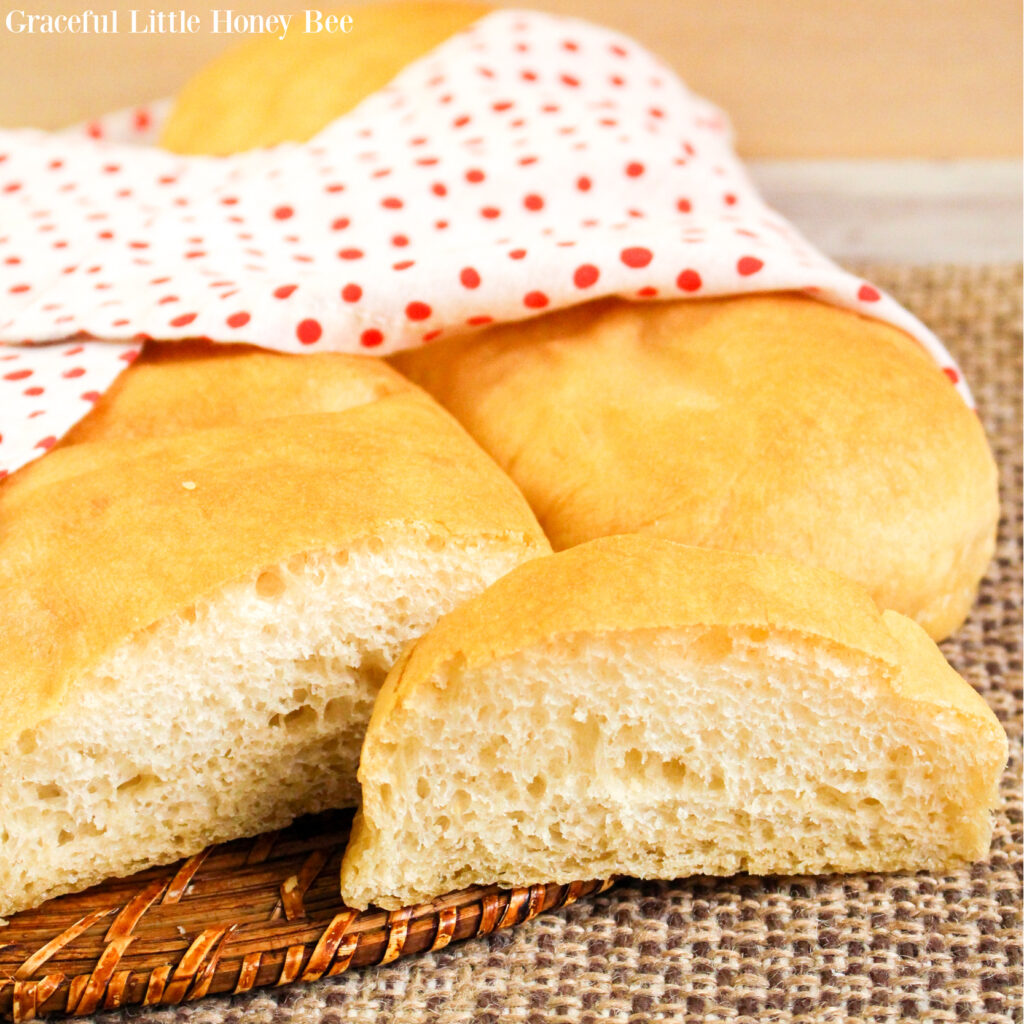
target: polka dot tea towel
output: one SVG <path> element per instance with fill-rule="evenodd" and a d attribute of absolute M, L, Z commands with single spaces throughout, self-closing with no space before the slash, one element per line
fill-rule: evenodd
<path fill-rule="evenodd" d="M 311 140 L 227 157 L 182 157 L 152 147 L 161 108 L 128 111 L 69 134 L 0 130 L 0 343 L 0 476 L 13 471 L 53 445 L 92 405 L 149 338 L 241 341 L 288 352 L 328 350 L 384 354 L 494 322 L 516 320 L 607 295 L 649 301 L 786 289 L 878 317 L 914 334 L 970 399 L 951 359 L 934 336 L 895 301 L 823 257 L 757 195 L 732 149 L 729 126 L 721 111 L 693 94 L 659 61 L 626 37 L 582 21 L 506 9 L 488 15 L 426 56 Z"/>

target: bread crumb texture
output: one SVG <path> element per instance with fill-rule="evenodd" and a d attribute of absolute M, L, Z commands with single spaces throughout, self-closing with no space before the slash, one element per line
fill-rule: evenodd
<path fill-rule="evenodd" d="M 480 882 L 509 886 L 620 875 L 669 879 L 693 874 L 784 874 L 943 869 L 987 853 L 998 776 L 1006 758 L 1006 736 L 983 701 L 947 664 L 920 626 L 892 612 L 883 617 L 845 580 L 774 560 L 694 549 L 638 536 L 599 541 L 525 565 L 440 622 L 390 675 L 366 740 L 360 772 L 364 802 L 342 870 L 343 896 L 353 906 L 399 907 Z M 737 596 L 729 615 L 715 615 L 715 589 Z M 829 620 L 846 610 L 847 636 L 840 637 Z M 485 625 L 506 621 L 506 637 Z M 475 636 L 470 621 L 486 623 Z"/>
<path fill-rule="evenodd" d="M 240 411 L 196 400 L 182 415 L 165 416 L 155 407 L 144 437 L 124 436 L 124 413 L 146 394 L 193 373 L 187 349 L 181 362 L 162 358 L 127 379 L 91 426 L 91 437 L 57 450 L 0 485 L 0 854 L 0 917 L 101 880 L 196 853 L 209 844 L 281 827 L 298 815 L 355 803 L 358 752 L 378 689 L 404 645 L 521 561 L 551 551 L 521 494 L 446 412 L 380 364 L 334 363 L 324 410 L 268 417 L 276 408 L 266 395 Z M 200 357 L 221 376 L 229 365 L 252 382 L 305 372 L 306 357 L 268 361 L 255 352 Z M 388 385 L 380 398 L 361 397 L 360 382 Z M 237 389 L 226 393 L 226 406 L 243 398 Z"/>
<path fill-rule="evenodd" d="M 102 879 L 191 854 L 213 842 L 282 827 L 301 814 L 355 804 L 358 754 L 376 694 L 403 644 L 425 631 L 439 616 L 515 565 L 517 553 L 498 544 L 440 540 L 422 532 L 396 544 L 373 536 L 342 551 L 306 553 L 253 573 L 134 636 L 79 679 L 59 714 L 21 732 L 0 758 L 0 912 L 5 914 Z"/>

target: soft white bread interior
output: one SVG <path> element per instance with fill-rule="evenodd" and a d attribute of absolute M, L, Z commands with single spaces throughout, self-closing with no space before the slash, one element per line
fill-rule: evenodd
<path fill-rule="evenodd" d="M 782 294 L 652 303 L 598 302 L 398 354 L 391 362 L 441 401 L 519 485 L 557 551 L 600 536 L 641 532 L 693 545 L 783 556 L 841 573 L 866 587 L 879 605 L 913 617 L 938 640 L 963 622 L 993 551 L 998 514 L 997 471 L 979 422 L 928 354 L 912 338 L 893 327 L 806 297 Z"/>
<path fill-rule="evenodd" d="M 999 775 L 1008 753 L 1005 734 L 981 697 L 951 669 L 919 625 L 893 612 L 880 613 L 863 589 L 837 576 L 778 559 L 683 547 L 667 540 L 636 536 L 601 539 L 524 565 L 445 617 L 411 649 L 388 677 L 367 732 L 361 759 L 362 808 L 342 867 L 342 895 L 351 906 L 401 907 L 476 883 L 512 886 L 623 874 L 654 879 L 704 874 L 936 870 L 986 855 Z"/>
<path fill-rule="evenodd" d="M 298 815 L 355 802 L 358 749 L 378 688 L 403 646 L 448 611 L 523 560 L 551 551 L 522 496 L 456 423 L 427 396 L 405 385 L 402 392 L 338 413 L 295 415 L 141 441 L 93 441 L 55 451 L 0 490 L 0 890 L 0 916 L 112 876 L 194 853 L 210 843 L 279 827 Z"/>

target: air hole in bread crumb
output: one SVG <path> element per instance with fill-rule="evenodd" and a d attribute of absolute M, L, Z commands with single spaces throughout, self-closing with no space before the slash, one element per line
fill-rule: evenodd
<path fill-rule="evenodd" d="M 480 750 L 479 758 L 482 766 L 486 769 L 493 769 L 507 757 L 510 744 L 507 738 L 503 735 L 497 737 Z"/>
<path fill-rule="evenodd" d="M 323 719 L 326 724 L 332 726 L 339 726 L 353 718 L 353 700 L 346 698 L 336 697 L 329 700 L 323 709 Z"/>
<path fill-rule="evenodd" d="M 61 829 L 58 835 L 58 845 L 63 846 L 77 839 L 96 837 L 103 835 L 103 830 L 90 822 L 86 821 L 78 824 L 75 830 Z"/>
<path fill-rule="evenodd" d="M 693 651 L 696 658 L 703 662 L 718 663 L 732 654 L 734 645 L 732 637 L 723 629 L 708 629 L 704 634 L 694 640 L 693 645 Z"/>
<path fill-rule="evenodd" d="M 117 790 L 118 793 L 123 793 L 131 791 L 140 791 L 150 786 L 157 785 L 162 781 L 156 775 L 150 772 L 140 772 L 118 785 Z"/>
<path fill-rule="evenodd" d="M 285 591 L 285 584 L 279 572 L 275 570 L 268 570 L 261 573 L 256 580 L 256 593 L 261 598 L 269 600 L 276 599 Z"/>
<path fill-rule="evenodd" d="M 376 535 L 367 539 L 366 545 L 366 549 L 370 554 L 379 555 L 383 553 L 384 549 L 384 540 Z"/>
<path fill-rule="evenodd" d="M 422 776 L 417 780 L 416 787 L 417 796 L 421 799 L 425 799 L 429 796 L 430 790 L 430 785 L 428 779 Z"/>
<path fill-rule="evenodd" d="M 820 806 L 841 811 L 852 811 L 854 802 L 851 794 L 843 792 L 829 785 L 819 785 L 816 790 L 816 799 Z"/>
<path fill-rule="evenodd" d="M 64 792 L 61 787 L 55 784 L 42 784 L 36 786 L 36 794 L 39 800 L 50 800 L 58 798 L 62 796 Z"/>
<path fill-rule="evenodd" d="M 433 535 L 427 538 L 426 545 L 431 552 L 440 552 L 445 548 L 446 544 L 445 538 Z"/>
<path fill-rule="evenodd" d="M 533 778 L 527 787 L 528 793 L 533 797 L 538 799 L 543 797 L 546 791 L 547 786 L 545 778 L 539 774 Z"/>
<path fill-rule="evenodd" d="M 17 742 L 17 748 L 20 754 L 32 754 L 38 747 L 38 738 L 34 730 L 25 730 L 19 736 Z"/>
<path fill-rule="evenodd" d="M 283 724 L 288 732 L 297 732 L 314 727 L 318 720 L 317 712 L 310 705 L 305 705 L 286 714 L 283 719 Z"/>

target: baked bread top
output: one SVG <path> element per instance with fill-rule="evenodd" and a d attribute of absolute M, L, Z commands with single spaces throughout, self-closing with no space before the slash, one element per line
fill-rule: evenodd
<path fill-rule="evenodd" d="M 920 345 L 895 328 L 798 295 L 776 294 L 644 304 L 603 301 L 397 354 L 391 363 L 433 394 L 519 484 L 557 550 L 605 535 L 643 532 L 701 546 L 782 555 L 842 573 L 864 585 L 879 604 L 915 618 L 936 639 L 962 623 L 992 553 L 998 512 L 996 468 L 978 421 Z"/>
<path fill-rule="evenodd" d="M 304 141 L 369 95 L 384 86 L 406 66 L 488 12 L 489 6 L 471 2 L 405 2 L 357 8 L 352 14 L 354 21 L 351 33 L 291 31 L 283 41 L 271 36 L 257 37 L 208 64 L 180 91 L 160 138 L 161 146 L 179 153 L 221 155 L 289 141 Z"/>
<path fill-rule="evenodd" d="M 653 629 L 676 629 L 697 626 L 769 628 L 817 637 L 844 648 L 859 651 L 887 669 L 877 681 L 897 695 L 926 702 L 975 721 L 989 741 L 1006 744 L 1000 725 L 982 698 L 950 667 L 935 644 L 922 637 L 911 645 L 915 656 L 908 664 L 900 640 L 913 634 L 901 615 L 881 612 L 862 587 L 837 574 L 784 559 L 698 548 L 640 534 L 601 538 L 550 557 L 528 561 L 443 618 L 413 648 L 383 687 L 372 718 L 379 728 L 416 690 L 444 677 L 455 663 L 465 672 L 556 637 Z"/>
<path fill-rule="evenodd" d="M 296 356 L 243 345 L 187 340 L 147 343 L 139 357 L 97 401 L 92 410 L 61 439 L 60 446 L 98 440 L 148 438 L 208 427 L 231 426 L 266 418 L 312 412 L 337 412 L 390 395 L 414 390 L 406 379 L 375 358 L 339 353 L 312 353 Z"/>
<path fill-rule="evenodd" d="M 539 553 L 550 550 L 524 500 L 504 474 L 431 399 L 414 389 L 341 412 L 287 416 L 145 440 L 84 443 L 53 452 L 0 487 L 0 646 L 0 745 L 53 712 L 77 677 L 121 641 L 241 575 L 305 551 L 340 550 L 353 540 L 386 536 L 412 525 L 442 536 L 507 536 L 508 544 Z"/>

